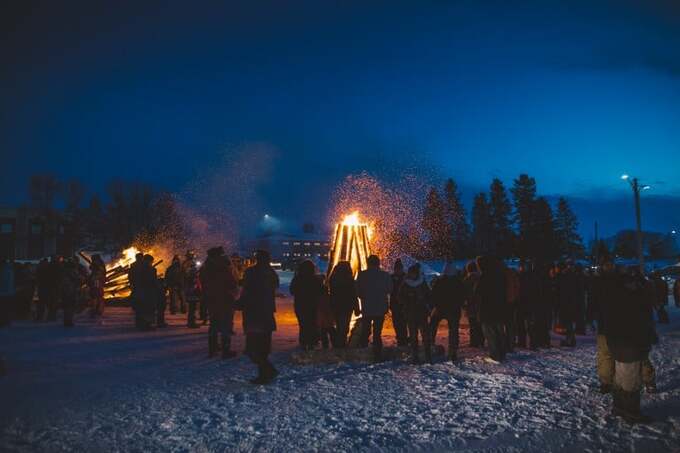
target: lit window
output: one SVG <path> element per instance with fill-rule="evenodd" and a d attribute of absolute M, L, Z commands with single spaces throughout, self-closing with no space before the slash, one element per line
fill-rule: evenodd
<path fill-rule="evenodd" d="M 316 246 L 320 246 L 321 245 L 320 242 L 315 242 L 314 245 Z"/>
<path fill-rule="evenodd" d="M 300 242 L 294 242 L 293 245 L 299 246 L 300 244 Z"/>
<path fill-rule="evenodd" d="M 289 245 L 291 244 L 287 241 L 282 242 L 283 245 Z"/>
<path fill-rule="evenodd" d="M 31 234 L 41 234 L 42 232 L 42 225 L 40 224 L 35 224 L 35 223 L 31 225 Z"/>
<path fill-rule="evenodd" d="M 304 244 L 305 246 L 309 246 L 310 244 L 310 242 L 305 242 Z"/>
<path fill-rule="evenodd" d="M 10 223 L 3 223 L 1 224 L 0 225 L 0 233 L 12 233 L 13 231 L 13 225 Z"/>

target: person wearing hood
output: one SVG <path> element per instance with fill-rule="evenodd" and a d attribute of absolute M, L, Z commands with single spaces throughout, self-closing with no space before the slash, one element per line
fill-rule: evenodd
<path fill-rule="evenodd" d="M 208 250 L 208 256 L 199 273 L 199 278 L 201 283 L 203 302 L 207 307 L 210 318 L 210 324 L 208 334 L 209 357 L 213 357 L 217 353 L 218 339 L 218 333 L 221 337 L 222 351 L 222 359 L 234 358 L 237 354 L 231 350 L 231 337 L 233 330 L 234 302 L 237 296 L 238 286 L 237 277 L 229 259 L 226 255 L 222 247 L 215 247 Z"/>
<path fill-rule="evenodd" d="M 272 332 L 276 330 L 275 314 L 276 310 L 275 299 L 279 281 L 277 274 L 270 265 L 271 258 L 268 252 L 263 250 L 258 250 L 255 256 L 256 264 L 244 271 L 243 288 L 240 299 L 240 305 L 243 312 L 243 329 L 246 336 L 246 354 L 258 367 L 258 376 L 250 381 L 254 384 L 259 385 L 270 383 L 277 376 L 278 372 L 268 358 L 271 351 Z"/>
<path fill-rule="evenodd" d="M 480 348 L 484 348 L 485 339 L 479 319 L 479 302 L 477 297 L 474 292 L 474 288 L 479 278 L 479 274 L 476 265 L 475 261 L 469 261 L 465 267 L 465 274 L 463 279 L 463 283 L 465 291 L 465 310 L 469 325 L 469 337 L 470 347 Z"/>
<path fill-rule="evenodd" d="M 453 363 L 457 358 L 457 354 L 459 343 L 459 328 L 461 311 L 465 298 L 465 289 L 462 281 L 457 272 L 454 264 L 446 262 L 442 275 L 433 282 L 432 291 L 432 302 L 434 307 L 431 315 L 430 330 L 432 337 L 432 343 L 436 343 L 436 338 L 438 327 L 440 322 L 445 319 L 448 325 L 448 357 Z"/>
<path fill-rule="evenodd" d="M 432 364 L 431 347 L 431 343 L 432 337 L 428 320 L 431 309 L 431 291 L 421 271 L 420 265 L 417 263 L 409 267 L 403 284 L 399 292 L 400 299 L 404 305 L 406 316 L 408 321 L 413 360 L 414 364 L 419 362 L 418 349 L 419 349 L 418 338 L 418 332 L 423 340 L 426 361 Z"/>
<path fill-rule="evenodd" d="M 61 267 L 60 280 L 61 297 L 63 308 L 63 323 L 64 327 L 74 327 L 73 319 L 78 296 L 82 282 L 75 258 L 68 258 Z"/>
<path fill-rule="evenodd" d="M 504 324 L 507 304 L 505 275 L 503 262 L 493 256 L 481 256 L 475 259 L 480 276 L 474 288 L 474 293 L 479 303 L 479 318 L 487 342 L 490 361 L 495 362 L 504 361 L 505 354 Z"/>
<path fill-rule="evenodd" d="M 358 317 L 359 311 L 359 306 L 351 266 L 348 261 L 341 261 L 336 264 L 329 277 L 329 288 L 330 306 L 336 322 L 336 346 L 341 348 L 346 346 L 351 318 L 353 311 Z"/>
<path fill-rule="evenodd" d="M 294 297 L 294 309 L 299 325 L 299 336 L 301 344 L 304 350 L 312 350 L 320 339 L 317 322 L 317 316 L 321 299 L 324 294 L 324 287 L 322 277 L 316 274 L 315 264 L 310 260 L 306 260 L 299 264 L 297 273 L 293 278 L 290 285 L 290 292 Z"/>
<path fill-rule="evenodd" d="M 380 269 L 380 261 L 379 257 L 375 255 L 370 255 L 367 260 L 367 269 L 359 272 L 356 281 L 357 294 L 361 301 L 361 333 L 362 343 L 368 341 L 369 334 L 372 332 L 373 360 L 377 362 L 382 361 L 382 341 L 381 337 L 384 320 L 385 315 L 388 309 L 388 297 L 393 292 L 392 281 L 389 273 Z"/>
<path fill-rule="evenodd" d="M 397 346 L 407 346 L 409 337 L 408 332 L 408 325 L 404 310 L 403 304 L 399 298 L 399 292 L 404 280 L 405 276 L 403 265 L 401 260 L 397 259 L 394 264 L 392 276 L 392 285 L 393 289 L 390 298 L 390 308 L 393 326 L 395 331 Z"/>

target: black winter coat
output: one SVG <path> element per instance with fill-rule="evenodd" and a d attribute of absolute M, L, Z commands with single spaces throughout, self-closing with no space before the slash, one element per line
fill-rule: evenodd
<path fill-rule="evenodd" d="M 426 281 L 421 278 L 416 285 L 409 284 L 410 280 L 405 279 L 399 291 L 399 299 L 404 308 L 404 313 L 408 321 L 421 321 L 429 316 L 431 308 L 430 303 L 431 291 Z"/>
<path fill-rule="evenodd" d="M 474 294 L 478 301 L 479 305 L 479 321 L 483 323 L 499 323 L 505 321 L 506 307 L 506 288 L 504 275 L 501 271 L 497 273 L 482 273 L 474 288 Z"/>
<path fill-rule="evenodd" d="M 358 300 L 356 292 L 356 288 L 354 280 L 349 275 L 345 276 L 332 274 L 329 280 L 329 293 L 331 309 L 335 312 L 343 313 L 352 311 L 359 308 Z"/>
<path fill-rule="evenodd" d="M 433 282 L 432 291 L 432 303 L 435 310 L 443 317 L 448 318 L 459 315 L 465 299 L 465 289 L 462 280 L 457 276 L 447 276 L 445 275 L 438 278 Z"/>
<path fill-rule="evenodd" d="M 605 333 L 608 346 L 615 360 L 621 362 L 633 362 L 642 360 L 647 356 L 655 337 L 652 313 L 652 308 L 647 289 L 647 283 L 644 278 L 637 277 L 623 276 L 623 286 L 620 298 L 607 297 L 604 303 L 603 315 L 606 325 Z"/>

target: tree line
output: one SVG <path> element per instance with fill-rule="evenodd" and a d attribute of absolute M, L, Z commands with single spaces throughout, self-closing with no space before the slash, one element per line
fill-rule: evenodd
<path fill-rule="evenodd" d="M 168 192 L 155 190 L 149 184 L 119 180 L 111 180 L 106 188 L 107 202 L 95 194 L 87 198 L 87 189 L 77 179 L 61 180 L 51 174 L 36 174 L 29 179 L 28 191 L 30 207 L 44 220 L 48 229 L 59 223 L 65 225 L 76 247 L 98 250 L 118 250 L 134 242 L 171 241 L 178 248 L 186 247 L 187 233 L 179 212 L 177 202 L 174 196 Z"/>
<path fill-rule="evenodd" d="M 536 179 L 526 174 L 519 174 L 508 192 L 500 179 L 494 178 L 487 192 L 475 194 L 469 219 L 461 199 L 458 187 L 453 179 L 447 179 L 442 190 L 432 187 L 426 196 L 421 223 L 423 235 L 420 257 L 432 259 L 460 259 L 491 253 L 502 258 L 517 257 L 545 262 L 565 258 L 581 258 L 585 253 L 582 239 L 578 233 L 578 220 L 566 199 L 560 196 L 554 208 L 545 197 L 537 196 Z"/>

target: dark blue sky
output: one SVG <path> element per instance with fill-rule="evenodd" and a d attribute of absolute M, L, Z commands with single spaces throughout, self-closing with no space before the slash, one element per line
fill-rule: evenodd
<path fill-rule="evenodd" d="M 5 163 L 0 188 L 0 203 L 22 200 L 29 174 L 50 171 L 63 178 L 78 177 L 92 190 L 101 192 L 111 178 L 141 179 L 176 192 L 195 191 L 202 178 L 255 143 L 268 148 L 269 167 L 257 182 L 258 209 L 277 212 L 283 218 L 311 217 L 325 207 L 323 202 L 344 174 L 366 170 L 391 178 L 405 169 L 419 171 L 433 179 L 452 176 L 460 182 L 467 199 L 497 176 L 509 184 L 520 171 L 536 176 L 541 194 L 571 197 L 586 226 L 599 219 L 607 233 L 632 225 L 628 187 L 618 178 L 622 172 L 638 175 L 653 186 L 647 227 L 663 231 L 680 226 L 680 14 L 678 1 L 646 1 L 394 2 L 90 2 L 3 2 L 0 87 L 0 147 Z"/>

